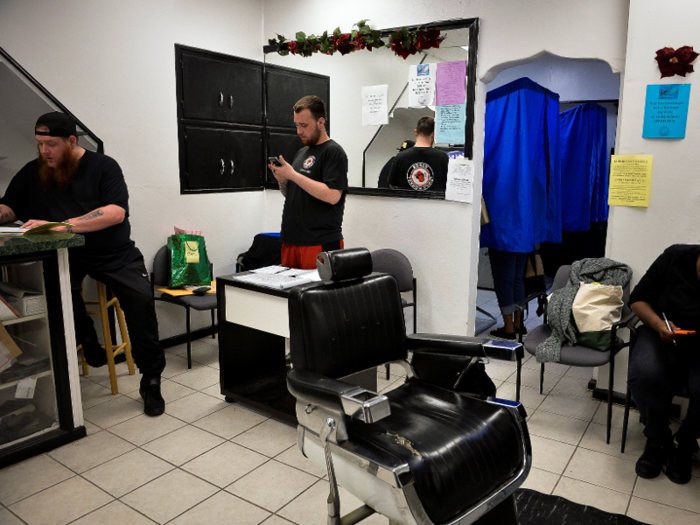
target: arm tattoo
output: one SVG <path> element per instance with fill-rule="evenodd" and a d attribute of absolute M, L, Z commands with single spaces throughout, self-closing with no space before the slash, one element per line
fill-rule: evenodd
<path fill-rule="evenodd" d="M 67 233 L 73 233 L 73 226 L 71 225 L 67 226 L 66 229 Z"/>
<path fill-rule="evenodd" d="M 85 215 L 77 219 L 77 220 L 81 221 L 85 221 L 97 218 L 104 215 L 103 211 L 99 209 L 96 210 Z"/>
<path fill-rule="evenodd" d="M 9 222 L 12 218 L 13 213 L 10 209 L 10 208 L 4 205 L 0 205 L 0 224 L 2 223 Z"/>
<path fill-rule="evenodd" d="M 279 182 L 279 188 L 283 196 L 287 197 L 287 181 L 283 181 L 285 182 Z"/>

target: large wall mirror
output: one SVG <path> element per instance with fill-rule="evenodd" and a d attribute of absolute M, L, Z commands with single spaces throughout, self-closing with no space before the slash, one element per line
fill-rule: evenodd
<path fill-rule="evenodd" d="M 478 31 L 478 19 L 458 19 L 408 27 L 408 30 L 438 28 L 445 37 L 440 47 L 410 56 L 404 60 L 387 47 L 376 49 L 371 52 L 364 50 L 342 56 L 338 53 L 332 56 L 317 54 L 307 58 L 295 55 L 280 56 L 272 45 L 264 48 L 266 65 L 282 66 L 330 77 L 330 91 L 329 116 L 333 123 L 330 136 L 344 148 L 348 156 L 350 193 L 398 197 L 444 199 L 444 192 L 399 190 L 378 188 L 379 176 L 383 166 L 396 154 L 403 141 L 414 139 L 414 129 L 420 116 L 435 116 L 435 107 L 409 108 L 408 84 L 409 66 L 419 64 L 459 61 L 466 61 L 466 103 L 465 142 L 461 144 L 438 144 L 434 146 L 447 151 L 463 151 L 465 157 L 472 158 L 474 109 Z M 362 126 L 362 86 L 388 85 L 389 124 L 379 126 Z M 381 30 L 382 35 L 386 36 L 400 28 Z M 291 106 L 288 120 L 293 119 Z"/>

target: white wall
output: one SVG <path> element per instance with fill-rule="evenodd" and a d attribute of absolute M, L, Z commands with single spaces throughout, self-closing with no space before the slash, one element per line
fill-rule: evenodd
<path fill-rule="evenodd" d="M 175 42 L 261 61 L 261 45 L 278 32 L 290 37 L 298 30 L 319 33 L 339 26 L 348 31 L 354 22 L 370 16 L 373 27 L 391 27 L 454 18 L 480 17 L 478 78 L 490 80 L 503 69 L 548 51 L 561 57 L 602 59 L 616 71 L 622 70 L 625 47 L 628 0 L 589 0 L 572 2 L 490 0 L 382 1 L 359 0 L 342 4 L 310 0 L 291 2 L 284 0 L 202 0 L 198 2 L 152 0 L 148 2 L 95 0 L 3 0 L 0 4 L 0 45 L 80 118 L 105 142 L 105 152 L 120 161 L 130 189 L 134 238 L 149 261 L 175 224 L 204 230 L 217 273 L 231 273 L 236 255 L 247 248 L 256 232 L 278 230 L 283 200 L 278 192 L 180 196 L 178 179 L 174 49 Z M 473 330 L 478 242 L 478 206 L 432 201 L 351 196 L 347 199 L 344 229 L 348 246 L 392 247 L 403 251 L 412 261 L 419 284 L 419 330 L 462 334 Z M 478 82 L 474 149 L 479 191 L 483 146 L 485 85 Z M 159 305 L 162 338 L 182 331 L 181 311 L 169 312 Z M 207 324 L 206 315 L 198 319 L 198 326 Z"/>
<path fill-rule="evenodd" d="M 265 192 L 194 195 L 180 196 L 179 181 L 175 82 L 175 43 L 196 47 L 262 61 L 262 6 L 256 0 L 200 0 L 196 2 L 181 0 L 121 0 L 117 2 L 106 0 L 3 0 L 0 4 L 0 45 L 20 64 L 104 141 L 106 154 L 115 158 L 123 169 L 130 193 L 132 235 L 150 267 L 153 257 L 175 225 L 204 231 L 210 256 L 218 274 L 233 273 L 236 256 L 250 246 L 254 234 L 263 231 Z M 184 331 L 184 312 L 181 308 L 158 304 L 161 339 Z M 208 313 L 193 316 L 194 328 L 211 323 Z"/>
<path fill-rule="evenodd" d="M 700 85 L 699 73 L 691 73 L 684 78 L 678 76 L 662 79 L 654 57 L 656 50 L 665 47 L 677 48 L 686 45 L 698 47 L 696 22 L 700 16 L 700 4 L 692 0 L 672 0 L 662 3 L 652 0 L 636 0 L 630 4 L 629 29 L 616 152 L 620 154 L 644 153 L 654 155 L 649 208 L 611 207 L 607 245 L 608 257 L 628 263 L 634 271 L 633 284 L 638 281 L 655 258 L 668 246 L 675 243 L 700 243 L 700 180 L 698 167 L 700 163 L 700 104 L 698 100 Z M 647 84 L 691 84 L 689 110 L 685 140 L 642 139 L 643 121 Z M 616 370 L 615 385 L 624 385 L 626 370 Z M 625 389 L 621 386 L 615 390 Z"/>
<path fill-rule="evenodd" d="M 570 58 L 589 58 L 605 60 L 616 72 L 622 69 L 624 59 L 628 2 L 624 0 L 592 0 L 573 2 L 489 0 L 441 0 L 433 2 L 388 0 L 381 2 L 358 0 L 352 3 L 334 4 L 317 0 L 301 0 L 291 4 L 284 0 L 265 0 L 263 39 L 272 38 L 278 33 L 290 38 L 298 31 L 317 34 L 339 27 L 348 32 L 356 21 L 370 17 L 370 25 L 379 29 L 455 18 L 480 17 L 478 79 L 490 81 L 503 69 L 537 57 L 543 51 Z M 479 209 L 475 206 L 445 202 L 373 197 L 350 195 L 346 202 L 344 229 L 347 246 L 365 246 L 370 249 L 389 247 L 403 251 L 412 262 L 418 283 L 418 331 L 464 334 L 473 332 L 476 297 Z M 477 93 L 474 152 L 478 178 L 476 190 L 480 194 L 486 84 L 478 82 Z M 279 194 L 269 198 L 268 225 L 278 226 L 282 203 Z M 345 57 L 332 57 L 341 62 Z"/>

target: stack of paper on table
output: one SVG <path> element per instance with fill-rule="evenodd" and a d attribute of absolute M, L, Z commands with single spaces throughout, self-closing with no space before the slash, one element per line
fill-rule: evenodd
<path fill-rule="evenodd" d="M 284 290 L 295 286 L 322 281 L 317 270 L 304 270 L 289 268 L 281 266 L 271 266 L 253 270 L 248 274 L 240 276 L 233 276 L 234 280 L 268 288 Z"/>

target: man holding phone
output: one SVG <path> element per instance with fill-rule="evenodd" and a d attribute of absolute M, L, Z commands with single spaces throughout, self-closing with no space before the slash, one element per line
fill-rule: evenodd
<path fill-rule="evenodd" d="M 695 334 L 700 328 L 700 245 L 673 245 L 656 259 L 630 295 L 630 307 L 645 325 L 638 328 L 638 337 L 630 357 L 628 380 L 630 391 L 639 409 L 647 442 L 644 452 L 637 462 L 635 471 L 642 478 L 656 478 L 663 468 L 670 480 L 681 485 L 691 480 L 692 456 L 699 450 L 697 440 L 700 436 L 700 338 Z M 669 425 L 670 411 L 673 398 L 687 384 L 689 388 L 690 401 L 686 417 L 677 433 L 673 437 Z"/>
<path fill-rule="evenodd" d="M 291 165 L 280 155 L 278 163 L 270 159 L 269 167 L 279 184 L 280 189 L 285 198 L 281 230 L 282 249 L 281 264 L 293 268 L 316 269 L 316 256 L 319 252 L 343 248 L 342 224 L 347 186 L 348 160 L 343 148 L 330 138 L 325 130 L 326 112 L 324 103 L 318 96 L 305 96 L 293 106 L 295 125 L 304 147 L 298 151 Z"/>

